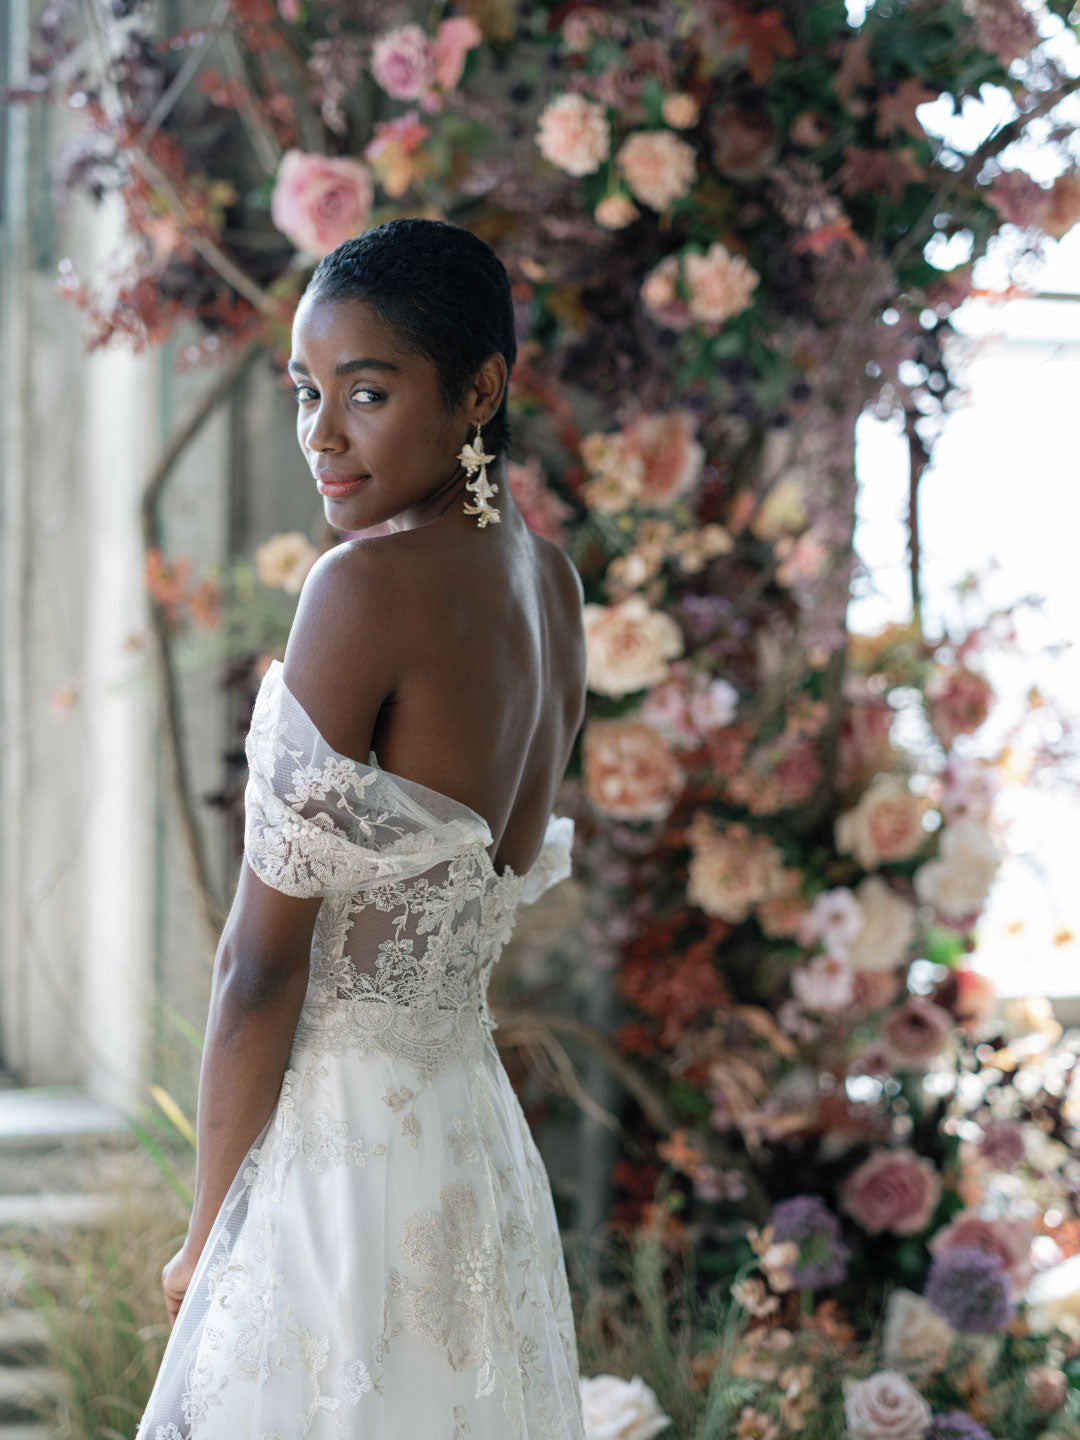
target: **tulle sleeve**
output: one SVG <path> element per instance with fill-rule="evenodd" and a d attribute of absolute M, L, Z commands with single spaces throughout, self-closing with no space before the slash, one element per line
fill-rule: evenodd
<path fill-rule="evenodd" d="M 540 855 L 524 877 L 519 903 L 526 904 L 534 902 L 544 891 L 571 874 L 571 854 L 574 835 L 574 820 L 568 817 L 552 815 L 549 821 Z"/>
<path fill-rule="evenodd" d="M 249 774 L 245 795 L 244 856 L 264 884 L 294 897 L 313 897 L 354 892 L 375 884 L 411 879 L 461 850 L 463 843 L 485 843 L 491 840 L 486 828 L 459 817 L 443 817 L 415 803 L 377 766 L 356 761 L 331 748 L 283 682 L 281 664 L 276 660 L 263 678 L 245 745 Z"/>

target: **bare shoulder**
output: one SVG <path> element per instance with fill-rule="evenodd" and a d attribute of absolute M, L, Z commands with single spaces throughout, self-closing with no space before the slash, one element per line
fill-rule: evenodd
<path fill-rule="evenodd" d="M 567 553 L 558 545 L 534 533 L 533 539 L 542 563 L 553 577 L 561 592 L 571 604 L 580 607 L 584 604 L 584 590 L 581 578 L 577 568 Z"/>

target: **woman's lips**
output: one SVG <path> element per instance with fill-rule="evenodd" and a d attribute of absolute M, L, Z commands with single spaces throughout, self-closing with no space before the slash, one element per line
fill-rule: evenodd
<path fill-rule="evenodd" d="M 341 476 L 320 472 L 316 474 L 317 486 L 320 493 L 329 498 L 342 498 L 356 492 L 370 476 L 364 475 L 351 475 Z"/>

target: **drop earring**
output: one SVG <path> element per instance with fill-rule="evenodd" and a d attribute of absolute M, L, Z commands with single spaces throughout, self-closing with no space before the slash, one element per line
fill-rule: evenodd
<path fill-rule="evenodd" d="M 490 523 L 498 523 L 501 519 L 500 511 L 489 503 L 492 496 L 498 492 L 499 486 L 487 479 L 486 467 L 497 457 L 485 453 L 482 440 L 481 427 L 478 423 L 474 442 L 465 444 L 457 457 L 464 467 L 467 475 L 477 477 L 467 481 L 465 488 L 476 496 L 475 501 L 464 505 L 464 514 L 478 516 L 478 528 L 484 528 Z"/>

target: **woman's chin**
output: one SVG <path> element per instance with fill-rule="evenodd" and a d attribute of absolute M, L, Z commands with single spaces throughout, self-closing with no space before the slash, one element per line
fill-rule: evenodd
<path fill-rule="evenodd" d="M 395 533 L 390 521 L 384 521 L 362 528 L 344 528 L 335 525 L 335 528 L 340 530 L 341 534 L 347 538 L 366 538 Z"/>

